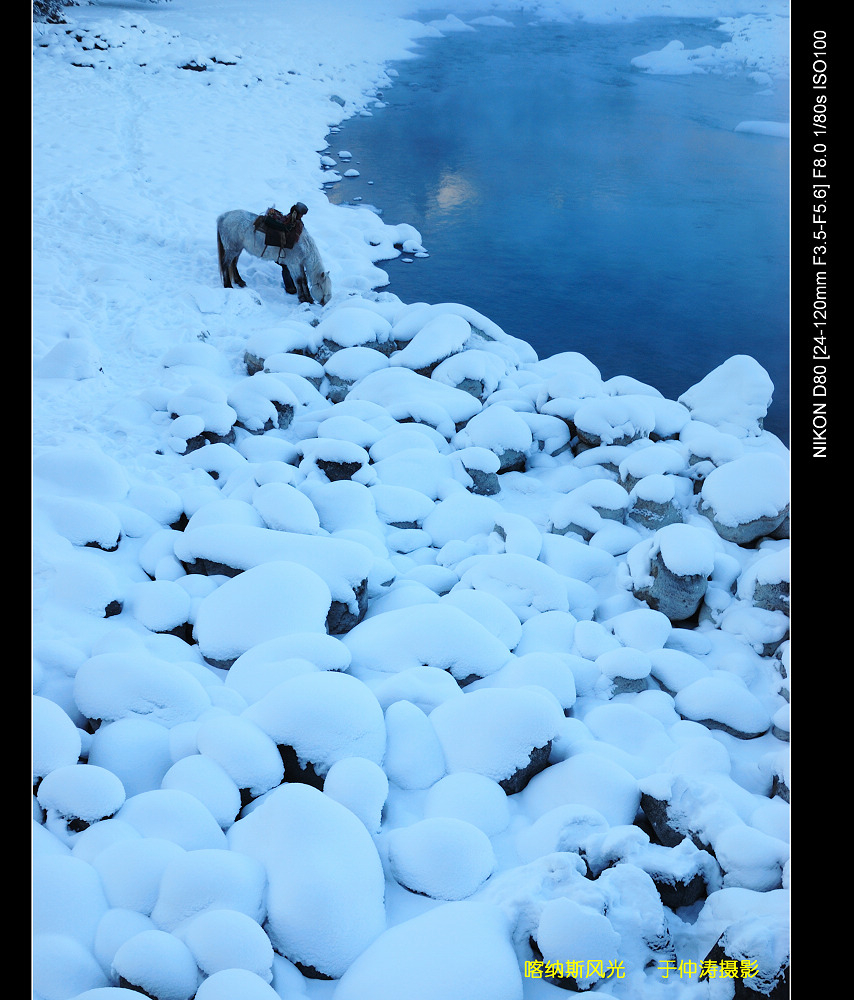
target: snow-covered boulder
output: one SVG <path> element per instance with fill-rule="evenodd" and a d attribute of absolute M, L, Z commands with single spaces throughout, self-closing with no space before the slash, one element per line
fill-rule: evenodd
<path fill-rule="evenodd" d="M 638 481 L 649 475 L 687 475 L 689 470 L 688 457 L 688 446 L 680 442 L 642 442 L 640 446 L 627 449 L 625 456 L 619 464 L 619 482 L 629 492 Z"/>
<path fill-rule="evenodd" d="M 319 516 L 310 499 L 292 484 L 284 482 L 267 482 L 258 486 L 252 496 L 252 504 L 261 516 L 263 525 L 272 530 L 291 532 L 303 534 L 320 534 Z"/>
<path fill-rule="evenodd" d="M 232 1000 L 236 997 L 246 1000 L 279 1000 L 281 995 L 261 977 L 249 970 L 241 968 L 231 968 L 217 971 L 201 983 L 196 994 L 196 1000 Z"/>
<path fill-rule="evenodd" d="M 88 499 L 76 497 L 41 497 L 36 502 L 37 506 L 46 513 L 56 531 L 74 545 L 96 548 L 109 552 L 117 551 L 122 535 L 122 524 L 118 515 L 106 505 Z"/>
<path fill-rule="evenodd" d="M 263 864 L 267 877 L 267 931 L 275 950 L 298 966 L 308 977 L 340 978 L 385 929 L 384 882 L 382 863 L 366 826 L 350 810 L 318 790 L 302 783 L 281 785 L 231 828 L 228 837 L 231 853 L 245 855 Z"/>
<path fill-rule="evenodd" d="M 256 798 L 282 782 L 284 775 L 282 760 L 275 743 L 266 732 L 249 718 L 227 714 L 215 714 L 201 720 L 196 731 L 195 742 L 199 754 L 184 758 L 183 762 L 192 762 L 196 756 L 219 765 L 240 791 L 240 796 L 243 801 Z M 175 781 L 167 782 L 164 776 L 163 787 L 175 787 Z"/>
<path fill-rule="evenodd" d="M 321 632 L 296 632 L 254 645 L 234 661 L 225 677 L 224 686 L 238 693 L 249 706 L 279 684 L 301 673 L 323 670 L 347 671 L 350 661 L 349 651 L 337 637 Z"/>
<path fill-rule="evenodd" d="M 205 910 L 180 927 L 176 934 L 189 948 L 202 975 L 207 977 L 226 969 L 244 969 L 253 973 L 269 984 L 272 980 L 273 949 L 269 939 L 259 923 L 243 912 L 224 908 Z"/>
<path fill-rule="evenodd" d="M 699 722 L 711 729 L 720 729 L 742 739 L 752 739 L 763 735 L 770 728 L 771 718 L 766 708 L 740 677 L 727 671 L 718 670 L 706 677 L 700 678 L 680 690 L 674 701 L 676 709 L 683 717 Z"/>
<path fill-rule="evenodd" d="M 558 499 L 552 506 L 549 512 L 550 523 L 549 530 L 558 534 L 575 533 L 587 542 L 602 526 L 605 521 L 624 522 L 629 504 L 629 496 L 625 488 L 609 479 L 596 478 L 577 487 Z"/>
<path fill-rule="evenodd" d="M 496 781 L 476 772 L 459 771 L 442 778 L 428 790 L 424 806 L 425 818 L 446 817 L 464 820 L 480 829 L 489 837 L 495 836 L 506 829 L 512 819 L 506 793 Z"/>
<path fill-rule="evenodd" d="M 211 705 L 210 697 L 200 681 L 182 667 L 141 651 L 121 653 L 102 653 L 89 658 L 77 671 L 74 684 L 74 698 L 85 718 L 107 722 L 135 716 L 157 722 L 168 728 L 182 722 L 192 720 Z"/>
<path fill-rule="evenodd" d="M 299 467 L 308 476 L 313 476 L 332 482 L 343 480 L 350 480 L 370 462 L 367 450 L 354 442 L 335 438 L 323 437 L 300 441 L 299 450 L 303 457 Z"/>
<path fill-rule="evenodd" d="M 709 579 L 714 571 L 716 550 L 715 535 L 698 527 L 681 523 L 674 523 L 659 529 L 651 539 L 640 542 L 628 554 L 628 566 L 631 576 L 633 592 L 655 610 L 659 611 L 673 622 L 685 621 L 695 614 L 706 592 Z"/>
<path fill-rule="evenodd" d="M 678 401 L 690 410 L 692 419 L 705 423 L 740 438 L 757 436 L 761 433 L 763 421 L 772 400 L 773 384 L 765 369 L 749 355 L 737 355 L 728 359 L 681 395 Z"/>
<path fill-rule="evenodd" d="M 499 472 L 516 471 L 524 471 L 526 458 L 533 448 L 533 436 L 529 425 L 522 416 L 508 406 L 497 403 L 484 407 L 480 412 L 475 414 L 455 436 L 452 442 L 457 448 L 482 447 L 496 454 L 499 459 Z"/>
<path fill-rule="evenodd" d="M 496 390 L 501 380 L 508 372 L 508 363 L 498 355 L 489 351 L 470 347 L 447 358 L 434 367 L 431 373 L 431 378 L 442 383 L 468 392 L 483 402 Z"/>
<path fill-rule="evenodd" d="M 567 589 L 568 581 L 556 570 L 544 562 L 522 554 L 503 553 L 477 555 L 463 561 L 456 567 L 460 575 L 459 589 L 469 588 L 491 594 L 506 604 L 522 622 L 535 615 L 550 611 L 571 611 Z"/>
<path fill-rule="evenodd" d="M 729 919 L 713 946 L 702 957 L 710 963 L 710 968 L 723 967 L 725 962 L 734 963 L 740 969 L 744 968 L 751 987 L 748 991 L 758 997 L 767 997 L 771 1000 L 783 1000 L 790 995 L 789 975 L 790 929 L 790 912 L 786 909 L 789 893 L 782 889 L 764 893 L 751 893 L 747 890 L 727 889 L 713 897 L 715 903 L 721 896 L 726 899 L 709 917 L 704 927 L 719 927 L 723 920 Z M 770 902 L 771 906 L 759 904 L 759 900 Z M 735 898 L 730 898 L 729 893 L 738 894 Z"/>
<path fill-rule="evenodd" d="M 98 929 L 99 935 L 107 934 L 112 942 L 129 927 L 138 930 L 155 925 L 147 920 L 157 901 L 163 874 L 172 861 L 186 853 L 185 849 L 174 841 L 152 836 L 143 836 L 129 827 L 131 834 L 106 845 L 92 857 L 91 863 L 100 877 L 106 897 L 115 912 L 133 913 L 146 918 L 144 926 L 139 921 L 126 919 L 120 921 L 121 927 L 116 924 L 118 918 L 114 917 L 112 931 L 103 927 L 103 919 Z"/>
<path fill-rule="evenodd" d="M 243 360 L 250 375 L 263 370 L 268 357 L 279 354 L 291 352 L 310 352 L 317 349 L 318 344 L 315 327 L 299 321 L 284 321 L 274 327 L 256 331 L 247 339 L 244 351 Z"/>
<path fill-rule="evenodd" d="M 358 345 L 344 348 L 332 354 L 323 365 L 326 395 L 334 404 L 346 398 L 351 387 L 369 374 L 389 366 L 389 361 L 386 355 L 375 349 L 365 346 Z"/>
<path fill-rule="evenodd" d="M 190 571 L 232 576 L 276 562 L 280 567 L 266 572 L 283 578 L 277 586 L 270 582 L 269 586 L 289 596 L 300 595 L 290 606 L 282 607 L 282 614 L 289 619 L 304 615 L 307 621 L 314 622 L 318 608 L 308 608 L 307 603 L 320 603 L 322 583 L 328 588 L 331 597 L 323 617 L 329 616 L 329 632 L 345 631 L 361 618 L 366 608 L 365 587 L 375 557 L 369 548 L 355 541 L 316 534 L 307 535 L 248 525 L 206 525 L 183 532 L 175 541 L 175 554 Z M 283 581 L 288 572 L 295 574 L 290 584 Z M 239 586 L 248 590 L 258 587 L 243 582 Z M 293 630 L 285 627 L 278 630 L 278 635 Z M 198 616 L 196 623 L 197 639 L 200 626 Z M 318 579 L 314 584 L 310 580 L 308 574 Z M 221 600 L 211 595 L 214 605 Z M 204 601 L 198 615 L 203 615 Z M 263 576 L 256 572 L 252 578 Z"/>
<path fill-rule="evenodd" d="M 370 308 L 346 304 L 326 313 L 320 323 L 314 329 L 314 339 L 319 345 L 315 353 L 316 358 L 323 364 L 332 354 L 341 349 L 362 346 L 386 352 L 393 350 L 395 346 L 392 336 L 392 325 L 379 313 Z"/>
<path fill-rule="evenodd" d="M 633 823 L 640 801 L 640 791 L 637 779 L 623 767 L 594 750 L 584 750 L 567 759 L 553 765 L 534 777 L 522 794 L 524 806 L 534 820 L 561 804 L 586 806 L 596 810 L 613 826 Z"/>
<path fill-rule="evenodd" d="M 197 798 L 211 813 L 221 828 L 226 829 L 234 822 L 242 804 L 241 789 L 228 772 L 213 759 L 203 754 L 199 753 L 183 757 L 176 761 L 164 775 L 161 788 L 176 789 L 187 792 Z"/>
<path fill-rule="evenodd" d="M 162 872 L 156 901 L 151 911 L 151 918 L 158 928 L 172 932 L 178 930 L 203 913 L 225 909 L 231 912 L 239 912 L 259 923 L 263 921 L 266 911 L 266 873 L 261 861 L 236 851 L 224 849 L 229 846 L 224 840 L 220 848 L 188 850 L 169 860 Z"/>
<path fill-rule="evenodd" d="M 225 843 L 224 833 L 203 803 L 192 795 L 181 790 L 161 788 L 139 793 L 128 798 L 115 817 L 131 826 L 144 837 L 158 837 L 173 841 L 188 851 L 197 851 L 222 848 Z"/>
<path fill-rule="evenodd" d="M 237 412 L 229 403 L 226 391 L 212 382 L 198 382 L 172 395 L 166 401 L 166 409 L 173 421 L 169 430 L 175 450 L 181 453 L 193 452 L 210 444 L 219 443 L 231 444 L 234 440 L 234 425 L 237 420 Z"/>
<path fill-rule="evenodd" d="M 62 934 L 35 934 L 32 940 L 31 950 L 33 966 L 32 984 L 33 996 L 45 1000 L 70 1000 L 91 991 L 102 992 L 110 985 L 103 969 L 91 951 L 70 936 Z"/>
<path fill-rule="evenodd" d="M 577 700 L 577 688 L 572 670 L 565 656 L 555 652 L 541 651 L 532 651 L 517 656 L 488 680 L 488 686 L 514 689 L 522 686 L 531 685 L 539 686 L 550 692 L 557 700 L 567 715 Z"/>
<path fill-rule="evenodd" d="M 467 821 L 453 817 L 431 817 L 391 831 L 387 838 L 387 850 L 391 873 L 398 883 L 413 892 L 443 900 L 460 900 L 471 896 L 489 877 L 495 869 L 497 862 L 490 840 L 482 830 Z"/>
<path fill-rule="evenodd" d="M 265 371 L 250 375 L 238 382 L 228 394 L 228 403 L 236 414 L 235 423 L 251 433 L 260 435 L 271 429 L 286 429 L 291 423 L 301 404 L 300 400 L 284 379 Z"/>
<path fill-rule="evenodd" d="M 367 830 L 372 834 L 379 833 L 382 821 L 383 810 L 389 791 L 389 782 L 387 774 L 377 762 L 363 757 L 349 756 L 340 759 L 333 763 L 326 774 L 323 786 L 324 793 L 349 809 L 364 823 Z"/>
<path fill-rule="evenodd" d="M 693 499 L 693 490 L 691 481 L 685 477 L 663 474 L 649 474 L 637 481 L 630 491 L 628 516 L 631 521 L 654 530 L 683 520 L 686 511 Z"/>
<path fill-rule="evenodd" d="M 472 771 L 497 781 L 508 794 L 520 791 L 539 772 L 547 765 L 552 740 L 558 735 L 563 717 L 563 710 L 556 698 L 541 688 L 526 687 L 516 689 L 486 688 L 468 693 L 461 698 L 448 700 L 431 712 L 430 718 L 443 749 L 449 772 Z"/>
<path fill-rule="evenodd" d="M 118 777 L 109 770 L 90 764 L 75 764 L 54 769 L 44 777 L 38 788 L 38 802 L 46 813 L 46 826 L 59 834 L 77 833 L 102 820 L 112 817 L 124 803 L 126 796 L 124 786 Z"/>
<path fill-rule="evenodd" d="M 705 478 L 700 496 L 699 511 L 710 519 L 719 535 L 725 539 L 746 546 L 764 535 L 770 535 L 783 527 L 788 517 L 790 495 L 788 462 L 772 452 L 761 452 L 739 458 L 718 467 Z"/>
<path fill-rule="evenodd" d="M 194 997 L 201 978 L 194 958 L 188 947 L 177 937 L 161 930 L 154 929 L 141 932 L 128 940 L 118 949 L 113 959 L 112 973 L 121 985 L 159 1000 L 190 1000 Z"/>
<path fill-rule="evenodd" d="M 270 353 L 265 360 L 264 370 L 273 374 L 288 374 L 297 376 L 304 379 L 320 390 L 324 376 L 324 367 L 316 359 L 303 355 L 287 351 Z"/>
<path fill-rule="evenodd" d="M 789 608 L 790 564 L 790 551 L 787 543 L 781 548 L 763 553 L 760 545 L 760 557 L 739 576 L 737 587 L 737 597 L 748 601 L 756 607 L 771 611 L 780 611 L 788 614 Z"/>
<path fill-rule="evenodd" d="M 87 862 L 70 854 L 55 854 L 40 857 L 33 870 L 32 883 L 32 931 L 34 935 L 53 934 L 68 936 L 90 951 L 93 947 L 98 924 L 110 907 L 97 871 Z"/>
<path fill-rule="evenodd" d="M 427 715 L 422 708 L 410 701 L 401 699 L 389 704 L 385 712 L 387 739 L 383 768 L 390 781 L 404 789 L 418 789 L 429 788 L 445 774 L 446 765 L 441 743 Z"/>
<path fill-rule="evenodd" d="M 361 622 L 342 638 L 352 657 L 351 670 L 392 673 L 427 665 L 446 670 L 461 684 L 489 675 L 507 663 L 511 655 L 505 644 L 476 620 L 454 606 L 436 603 L 392 610 Z"/>
<path fill-rule="evenodd" d="M 105 768 L 120 778 L 128 797 L 160 787 L 163 777 L 173 762 L 170 747 L 170 738 L 172 730 L 185 724 L 179 722 L 176 727 L 167 728 L 158 722 L 141 716 L 132 715 L 109 723 L 102 722 L 93 735 L 89 747 L 88 762 Z"/>
<path fill-rule="evenodd" d="M 312 630 L 325 633 L 333 596 L 325 581 L 305 565 L 283 560 L 275 560 L 255 566 L 225 582 L 200 602 L 194 625 L 194 635 L 202 654 L 208 662 L 226 668 L 255 644 L 288 634 Z"/>
<path fill-rule="evenodd" d="M 373 401 L 383 406 L 393 418 L 400 421 L 410 419 L 425 423 L 436 428 L 448 439 L 455 433 L 455 425 L 463 423 L 475 415 L 481 408 L 481 404 L 469 393 L 418 374 L 406 368 L 390 367 L 371 373 L 350 389 L 348 400 L 356 399 Z"/>
<path fill-rule="evenodd" d="M 389 364 L 408 368 L 422 375 L 430 375 L 437 365 L 462 351 L 472 332 L 469 324 L 463 317 L 450 313 L 437 315 L 429 321 L 399 350 L 390 355 Z"/>
<path fill-rule="evenodd" d="M 511 930 L 508 919 L 498 906 L 463 900 L 445 903 L 427 912 L 392 926 L 358 957 L 341 979 L 332 995 L 335 1000 L 397 1000 L 401 997 L 416 1000 L 523 1000 L 523 982 L 517 958 L 511 942 Z"/>
<path fill-rule="evenodd" d="M 563 988 L 582 992 L 588 990 L 600 979 L 613 976 L 621 964 L 620 936 L 614 929 L 607 916 L 593 908 L 567 898 L 561 897 L 547 901 L 543 906 L 534 940 L 543 962 L 543 978 Z M 585 956 L 582 960 L 574 962 L 568 959 L 576 954 Z"/>
<path fill-rule="evenodd" d="M 33 785 L 37 786 L 44 777 L 56 768 L 77 764 L 82 748 L 81 732 L 77 728 L 66 713 L 55 701 L 34 694 L 31 705 L 32 766 Z"/>
<path fill-rule="evenodd" d="M 302 781 L 322 785 L 325 775 L 336 762 L 349 757 L 362 757 L 378 765 L 382 764 L 386 737 L 384 716 L 381 706 L 368 686 L 351 675 L 333 671 L 321 671 L 300 674 L 278 685 L 244 711 L 242 719 L 255 725 L 277 745 L 285 760 L 285 781 Z"/>
<path fill-rule="evenodd" d="M 601 396 L 583 400 L 574 412 L 573 419 L 580 442 L 587 447 L 598 447 L 604 445 L 625 445 L 637 440 L 649 437 L 656 425 L 656 413 L 650 397 L 639 395 L 627 396 Z"/>

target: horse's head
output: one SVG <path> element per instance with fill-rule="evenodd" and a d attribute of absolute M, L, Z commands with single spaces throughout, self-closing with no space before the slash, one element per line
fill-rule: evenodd
<path fill-rule="evenodd" d="M 327 304 L 331 298 L 332 294 L 332 288 L 331 281 L 327 272 L 323 270 L 316 274 L 313 280 L 313 291 L 317 299 L 322 306 Z"/>

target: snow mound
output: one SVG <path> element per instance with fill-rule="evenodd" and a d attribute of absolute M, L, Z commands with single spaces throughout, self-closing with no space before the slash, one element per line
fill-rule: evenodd
<path fill-rule="evenodd" d="M 340 981 L 333 994 L 334 1000 L 397 1000 L 404 995 L 410 1000 L 505 1000 L 522 1000 L 523 983 L 506 918 L 497 907 L 470 901 L 454 901 L 389 928 L 353 964 Z"/>
<path fill-rule="evenodd" d="M 255 645 L 287 634 L 312 630 L 325 633 L 332 597 L 329 587 L 319 575 L 301 564 L 279 560 L 275 560 L 254 567 L 227 581 L 200 602 L 194 627 L 194 633 L 202 653 L 209 662 L 227 666 Z"/>
<path fill-rule="evenodd" d="M 267 931 L 275 950 L 311 974 L 339 978 L 385 929 L 384 879 L 381 861 L 373 842 L 363 823 L 344 806 L 308 785 L 292 784 L 279 786 L 250 813 L 236 822 L 228 833 L 231 853 L 242 854 L 261 862 L 267 873 Z"/>
<path fill-rule="evenodd" d="M 301 674 L 281 683 L 244 711 L 243 719 L 255 725 L 277 745 L 291 747 L 302 768 L 310 764 L 319 776 L 324 776 L 336 762 L 351 757 L 363 757 L 378 765 L 382 763 L 386 740 L 385 723 L 381 706 L 368 686 L 351 675 L 330 671 Z"/>
<path fill-rule="evenodd" d="M 441 743 L 450 772 L 471 771 L 501 783 L 513 781 L 518 772 L 530 766 L 535 751 L 543 751 L 558 734 L 563 711 L 556 699 L 541 688 L 530 687 L 510 690 L 496 688 L 476 690 L 459 699 L 451 699 L 434 709 L 429 717 Z"/>
<path fill-rule="evenodd" d="M 687 407 L 693 420 L 703 422 L 740 438 L 755 437 L 761 432 L 762 423 L 772 399 L 773 383 L 765 370 L 752 358 L 746 355 L 738 355 L 727 360 L 680 396 L 678 401 Z"/>
<path fill-rule="evenodd" d="M 506 663 L 511 655 L 507 647 L 481 624 L 453 606 L 433 604 L 391 611 L 363 621 L 350 631 L 342 640 L 351 653 L 353 671 L 365 669 L 389 673 L 425 665 L 447 670 L 460 682 L 474 675 L 478 677 L 488 676 Z"/>
<path fill-rule="evenodd" d="M 432 817 L 393 831 L 388 835 L 387 846 L 391 873 L 400 884 L 411 891 L 442 900 L 460 900 L 471 896 L 493 873 L 497 862 L 489 839 L 483 831 L 467 821 L 451 817 Z"/>

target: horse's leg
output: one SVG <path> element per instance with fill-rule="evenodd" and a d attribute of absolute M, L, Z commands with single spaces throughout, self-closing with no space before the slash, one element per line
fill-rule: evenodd
<path fill-rule="evenodd" d="M 246 287 L 245 282 L 240 275 L 237 269 L 237 261 L 239 257 L 239 252 L 229 263 L 229 270 L 230 276 L 234 283 L 239 287 Z"/>
<path fill-rule="evenodd" d="M 286 292 L 290 294 L 297 294 L 297 286 L 296 286 L 288 268 L 284 265 L 281 265 L 283 282 Z"/>
<path fill-rule="evenodd" d="M 296 279 L 296 285 L 299 303 L 313 303 L 313 298 L 311 294 L 308 281 L 305 272 L 301 269 Z"/>

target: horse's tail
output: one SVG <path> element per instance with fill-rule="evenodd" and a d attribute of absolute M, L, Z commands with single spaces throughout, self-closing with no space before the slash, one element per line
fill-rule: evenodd
<path fill-rule="evenodd" d="M 218 263 L 220 275 L 223 286 L 227 288 L 232 287 L 228 272 L 228 267 L 225 256 L 225 250 L 220 230 L 218 225 L 217 232 Z"/>

